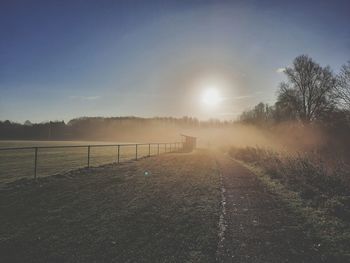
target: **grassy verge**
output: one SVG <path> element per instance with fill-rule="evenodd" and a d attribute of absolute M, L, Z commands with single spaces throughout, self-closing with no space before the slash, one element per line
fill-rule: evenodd
<path fill-rule="evenodd" d="M 37 177 L 43 177 L 63 173 L 72 170 L 82 168 L 87 166 L 87 147 L 76 148 L 39 148 L 37 158 Z M 16 150 L 0 151 L 0 183 L 12 182 L 22 178 L 30 179 L 34 177 L 34 149 L 25 149 L 23 150 Z M 116 162 L 118 154 L 118 149 L 115 145 L 110 147 L 92 147 L 90 150 L 90 166 L 96 166 Z M 97 142 L 31 142 L 15 143 L 7 142 L 2 144 L 0 140 L 0 147 L 4 146 L 9 147 L 25 147 L 29 145 L 44 146 L 50 146 L 55 145 L 59 146 L 66 145 L 76 146 L 83 145 L 93 145 Z M 125 145 L 121 144 L 119 148 L 119 162 L 135 160 L 135 145 Z M 138 145 L 138 158 L 147 157 L 150 149 L 150 154 L 154 155 L 158 154 L 158 149 L 157 145 L 151 145 L 149 150 L 149 145 Z M 160 145 L 159 149 L 159 153 L 165 153 L 165 145 Z M 98 144 L 107 144 L 101 142 Z M 167 150 L 169 153 L 169 144 Z"/>
<path fill-rule="evenodd" d="M 0 253 L 3 262 L 214 262 L 218 239 L 217 235 L 220 210 L 220 184 L 215 162 L 207 153 L 197 152 L 192 154 L 171 154 L 118 165 L 111 165 L 72 172 L 65 175 L 43 178 L 36 184 L 30 181 L 20 181 L 3 186 L 0 192 Z"/>
<path fill-rule="evenodd" d="M 275 193 L 283 199 L 288 206 L 299 214 L 304 220 L 305 224 L 302 228 L 310 235 L 314 238 L 317 250 L 333 262 L 346 262 L 350 261 L 350 226 L 347 216 L 348 208 L 346 202 L 341 202 L 348 199 L 350 193 L 347 189 L 348 185 L 344 173 L 335 175 L 329 170 L 325 173 L 324 167 L 319 166 L 313 162 L 309 157 L 299 155 L 295 157 L 291 156 L 285 156 L 262 149 L 252 148 L 246 148 L 242 149 L 231 149 L 230 154 L 233 157 L 257 175 L 260 180 L 267 186 L 269 190 Z M 323 191 L 324 187 L 328 189 Z"/>

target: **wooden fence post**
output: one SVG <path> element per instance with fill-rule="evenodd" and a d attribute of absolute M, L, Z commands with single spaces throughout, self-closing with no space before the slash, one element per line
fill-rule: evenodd
<path fill-rule="evenodd" d="M 34 178 L 36 181 L 37 177 L 37 163 L 38 151 L 38 147 L 35 147 L 34 149 L 35 153 L 34 160 Z"/>
<path fill-rule="evenodd" d="M 90 168 L 90 144 L 88 147 L 88 154 L 87 163 L 87 167 Z"/>
<path fill-rule="evenodd" d="M 139 145 L 135 144 L 135 150 L 136 148 L 135 155 L 135 160 L 138 160 L 138 146 Z"/>
<path fill-rule="evenodd" d="M 120 145 L 118 145 L 117 148 L 118 153 L 117 156 L 117 162 L 119 165 L 120 161 Z"/>

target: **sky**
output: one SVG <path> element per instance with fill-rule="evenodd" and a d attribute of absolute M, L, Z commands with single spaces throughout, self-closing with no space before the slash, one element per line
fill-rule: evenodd
<path fill-rule="evenodd" d="M 142 117 L 165 116 L 192 116 L 201 119 L 217 118 L 228 120 L 235 119 L 243 111 L 262 101 L 274 104 L 278 84 L 286 78 L 281 69 L 290 65 L 296 56 L 306 53 L 323 66 L 330 65 L 336 74 L 340 66 L 350 59 L 350 1 L 313 1 L 309 0 L 281 1 L 270 0 L 262 1 L 207 1 L 203 0 L 175 1 L 91 1 L 87 0 L 33 1 L 0 0 L 0 120 L 43 122 L 51 120 L 65 120 L 85 116 L 138 116 Z M 201 98 L 208 88 L 215 88 L 220 95 L 220 101 L 215 105 L 204 104 Z"/>

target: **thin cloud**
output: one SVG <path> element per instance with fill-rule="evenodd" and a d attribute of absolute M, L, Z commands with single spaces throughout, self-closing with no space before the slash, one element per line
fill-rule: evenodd
<path fill-rule="evenodd" d="M 242 100 L 251 98 L 256 97 L 256 95 L 260 94 L 262 92 L 255 92 L 255 93 L 244 95 L 232 97 L 230 97 L 222 98 L 225 100 Z"/>
<path fill-rule="evenodd" d="M 275 71 L 278 73 L 284 73 L 286 69 L 287 68 L 280 67 L 282 68 L 279 68 Z"/>
<path fill-rule="evenodd" d="M 240 100 L 254 97 L 255 95 L 256 94 L 251 94 L 249 95 L 244 95 L 240 96 L 232 97 L 233 100 Z"/>
<path fill-rule="evenodd" d="M 69 99 L 74 100 L 81 100 L 85 101 L 96 100 L 101 98 L 101 96 L 70 96 Z"/>

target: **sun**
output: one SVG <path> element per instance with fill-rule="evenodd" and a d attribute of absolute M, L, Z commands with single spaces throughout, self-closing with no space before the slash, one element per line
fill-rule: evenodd
<path fill-rule="evenodd" d="M 215 106 L 219 104 L 221 100 L 220 94 L 218 89 L 215 87 L 209 87 L 204 90 L 202 94 L 202 101 L 205 105 L 210 106 Z"/>

